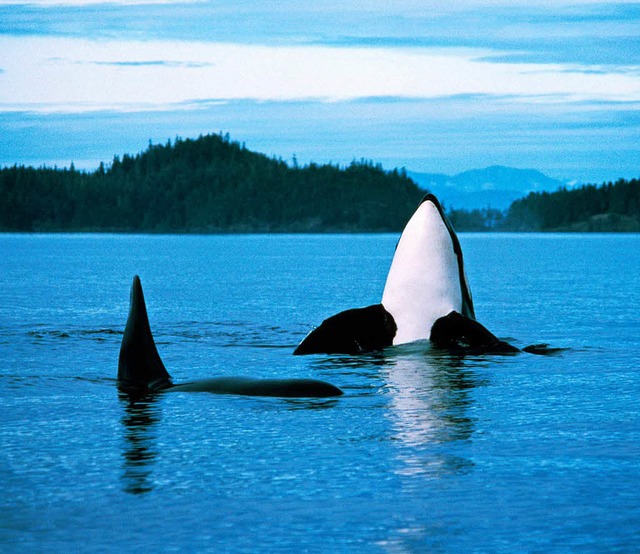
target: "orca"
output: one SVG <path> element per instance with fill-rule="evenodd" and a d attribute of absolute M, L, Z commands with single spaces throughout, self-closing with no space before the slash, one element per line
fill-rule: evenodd
<path fill-rule="evenodd" d="M 405 227 L 397 244 L 380 302 L 368 307 L 343 311 L 325 320 L 305 337 L 294 351 L 295 355 L 323 353 L 360 354 L 426 339 L 436 348 L 465 353 L 518 353 L 519 349 L 499 339 L 476 320 L 471 292 L 465 272 L 462 250 L 457 236 L 439 201 L 433 194 L 426 194 Z M 545 345 L 534 345 L 524 350 L 534 353 L 547 353 Z"/>
<path fill-rule="evenodd" d="M 136 275 L 133 279 L 130 298 L 130 307 L 119 355 L 117 382 L 118 387 L 121 391 L 129 393 L 166 392 L 207 392 L 211 393 L 291 398 L 306 397 L 323 398 L 343 395 L 343 391 L 330 383 L 312 379 L 258 379 L 243 377 L 220 377 L 179 384 L 174 384 L 170 375 L 165 367 L 159 354 L 151 330 L 140 278 Z"/>

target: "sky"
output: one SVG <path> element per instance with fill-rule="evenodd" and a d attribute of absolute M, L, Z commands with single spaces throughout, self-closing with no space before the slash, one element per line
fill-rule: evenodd
<path fill-rule="evenodd" d="M 640 176 L 640 2 L 577 0 L 471 0 L 456 2 L 404 0 L 279 1 L 47 0 L 29 2 L 0 1 L 0 165 L 69 166 L 90 170 L 120 154 L 141 152 L 150 144 L 222 131 L 253 150 L 289 161 L 344 164 L 363 159 L 416 172 L 453 174 L 493 165 L 537 169 L 554 178 L 596 183 Z"/>

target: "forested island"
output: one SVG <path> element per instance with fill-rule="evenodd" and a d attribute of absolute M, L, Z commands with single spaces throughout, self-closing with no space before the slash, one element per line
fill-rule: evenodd
<path fill-rule="evenodd" d="M 302 167 L 250 151 L 225 135 L 208 135 L 193 139 L 180 139 L 161 145 L 150 144 L 147 150 L 135 156 L 115 157 L 108 169 L 102 164 L 95 172 L 80 172 L 73 168 L 63 169 L 12 167 L 0 170 L 0 229 L 7 231 L 80 231 L 212 233 L 221 232 L 269 232 L 400 231 L 424 193 L 401 171 L 387 172 L 367 161 L 355 162 L 345 168 L 329 165 L 310 164 Z"/>
<path fill-rule="evenodd" d="M 301 166 L 253 152 L 227 135 L 215 134 L 192 139 L 180 139 L 164 144 L 152 144 L 142 153 L 114 158 L 107 168 L 103 163 L 94 172 L 78 171 L 72 166 L 67 169 L 14 166 L 0 169 L 0 232 L 142 232 L 165 233 L 284 232 L 397 232 L 402 229 L 424 193 L 402 170 L 385 171 L 379 164 L 364 160 L 346 166 L 309 164 Z M 480 210 L 448 210 L 453 223 L 458 231 L 640 231 L 640 181 L 634 179 L 549 193 L 535 193 L 516 201 L 504 212 L 488 208 Z"/>
<path fill-rule="evenodd" d="M 614 183 L 605 183 L 599 186 L 593 185 L 585 185 L 571 190 L 564 188 L 554 192 L 531 193 L 526 197 L 514 201 L 505 212 L 489 208 L 474 210 L 449 210 L 448 214 L 455 228 L 460 230 L 473 231 L 560 232 L 640 232 L 640 179 L 625 180 L 621 179 Z"/>

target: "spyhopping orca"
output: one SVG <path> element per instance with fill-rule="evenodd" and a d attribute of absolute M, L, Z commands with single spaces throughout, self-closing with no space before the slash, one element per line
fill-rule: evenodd
<path fill-rule="evenodd" d="M 330 383 L 311 379 L 257 379 L 241 377 L 221 377 L 174 385 L 171 378 L 162 361 L 156 347 L 151 331 L 140 279 L 137 275 L 133 278 L 130 301 L 130 308 L 119 356 L 117 383 L 119 388 L 126 392 L 204 392 L 253 396 L 296 397 L 327 397 L 343 395 L 342 391 Z"/>
<path fill-rule="evenodd" d="M 430 340 L 433 347 L 464 352 L 503 353 L 518 352 L 519 349 L 499 339 L 476 320 L 472 298 L 465 272 L 462 252 L 459 241 L 451 224 L 435 196 L 427 193 L 405 227 L 396 248 L 380 303 L 368 307 L 344 311 L 325 320 L 307 335 L 294 351 L 296 355 L 319 353 L 335 353 L 358 354 L 421 340 Z M 547 345 L 535 345 L 524 350 L 541 354 Z"/>

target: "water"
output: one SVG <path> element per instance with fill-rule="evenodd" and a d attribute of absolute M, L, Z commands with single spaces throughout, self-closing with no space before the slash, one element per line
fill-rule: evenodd
<path fill-rule="evenodd" d="M 640 544 L 640 379 L 639 375 L 640 235 L 461 235 L 477 316 L 492 332 L 521 346 L 540 341 L 569 350 L 553 357 L 528 355 L 457 358 L 432 353 L 422 344 L 389 349 L 382 355 L 293 357 L 290 352 L 312 326 L 339 310 L 379 302 L 397 236 L 203 236 L 0 235 L 0 550 L 8 552 L 58 551 L 347 552 L 635 552 Z M 118 351 L 128 307 L 129 285 L 135 272 L 141 275 L 157 345 L 175 381 L 222 375 L 319 378 L 344 388 L 346 396 L 325 400 L 291 400 L 193 394 L 166 395 L 134 404 L 118 395 L 115 384 Z"/>

